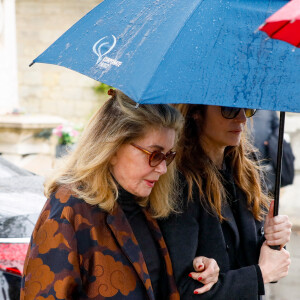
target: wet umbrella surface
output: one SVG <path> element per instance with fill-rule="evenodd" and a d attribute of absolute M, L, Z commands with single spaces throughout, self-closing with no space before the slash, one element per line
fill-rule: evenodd
<path fill-rule="evenodd" d="M 135 1 L 131 0 L 105 0 L 73 26 L 34 61 L 61 65 L 118 88 L 137 102 L 144 103 L 196 103 L 300 112 L 300 52 L 292 52 L 290 45 L 272 39 L 266 40 L 264 35 L 255 31 L 264 20 L 285 4 L 286 0 L 240 0 L 223 1 L 219 0 L 193 0 L 189 1 L 173 0 L 160 1 L 148 0 Z"/>
<path fill-rule="evenodd" d="M 120 89 L 138 103 L 193 103 L 281 111 L 300 112 L 300 51 L 292 51 L 291 46 L 278 40 L 268 39 L 255 29 L 268 17 L 286 4 L 286 0 L 233 0 L 229 1 L 217 0 L 193 0 L 189 1 L 173 0 L 160 1 L 156 0 L 127 1 L 121 0 L 105 0 L 80 20 L 32 62 L 55 64 L 66 67 Z M 283 132 L 284 128 L 284 113 L 282 113 L 278 151 L 278 175 L 275 192 L 276 204 L 275 214 L 278 209 Z"/>

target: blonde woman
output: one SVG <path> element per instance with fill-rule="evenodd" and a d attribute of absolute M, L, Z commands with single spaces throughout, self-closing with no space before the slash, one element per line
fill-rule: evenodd
<path fill-rule="evenodd" d="M 179 197 L 183 202 L 184 213 L 172 216 L 160 224 L 168 247 L 173 265 L 176 282 L 182 299 L 202 299 L 225 300 L 229 299 L 258 300 L 264 293 L 264 283 L 275 281 L 287 275 L 290 262 L 288 252 L 282 248 L 290 239 L 291 225 L 287 216 L 280 216 L 272 217 L 273 210 L 272 205 L 268 215 L 269 199 L 263 190 L 258 163 L 255 159 L 254 150 L 247 142 L 245 135 L 245 128 L 246 118 L 253 116 L 255 110 L 249 109 L 200 105 L 177 105 L 185 118 L 184 130 L 179 144 L 176 158 L 181 176 L 182 191 Z M 200 284 L 187 276 L 193 269 L 192 261 L 194 257 L 199 255 L 208 256 L 216 260 L 220 268 L 220 274 L 218 282 L 206 294 L 198 295 L 196 288 L 207 283 L 205 278 L 201 278 L 201 273 L 192 276 L 195 280 L 198 275 Z M 281 245 L 281 251 L 273 250 L 268 246 Z"/>
<path fill-rule="evenodd" d="M 137 109 L 135 103 L 119 91 L 109 91 L 112 96 L 92 118 L 82 135 L 75 151 L 70 155 L 65 164 L 45 185 L 45 192 L 48 198 L 33 233 L 24 269 L 22 284 L 21 299 L 179 299 L 173 276 L 172 268 L 167 248 L 155 218 L 165 217 L 174 210 L 174 197 L 173 193 L 174 167 L 171 163 L 175 156 L 175 145 L 182 122 L 180 113 L 169 105 L 140 105 Z M 217 279 L 218 272 L 212 269 L 211 274 L 215 283 Z M 213 260 L 208 260 L 207 269 L 210 270 L 209 264 L 215 265 Z"/>

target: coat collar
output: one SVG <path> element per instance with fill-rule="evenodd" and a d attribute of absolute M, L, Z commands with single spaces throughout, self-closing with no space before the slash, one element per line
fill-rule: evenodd
<path fill-rule="evenodd" d="M 251 211 L 248 209 L 246 197 L 243 192 L 239 189 L 237 189 L 237 194 L 239 202 L 238 209 L 238 216 L 240 225 L 240 237 L 247 237 L 240 242 L 242 242 L 243 252 L 246 260 L 248 264 L 257 264 L 258 255 L 257 251 L 258 237 L 258 230 L 256 222 Z"/>
<path fill-rule="evenodd" d="M 113 213 L 107 215 L 107 223 L 124 253 L 132 264 L 133 267 L 142 281 L 146 289 L 149 299 L 154 300 L 154 295 L 148 270 L 140 248 L 129 223 L 123 211 L 117 203 Z M 150 229 L 155 239 L 158 243 L 160 252 L 165 261 L 166 268 L 170 292 L 169 300 L 179 300 L 179 295 L 175 283 L 170 257 L 164 240 L 158 225 L 155 219 L 154 220 L 145 208 L 143 210 Z"/>
<path fill-rule="evenodd" d="M 235 248 L 239 247 L 240 241 L 240 236 L 238 227 L 234 216 L 231 208 L 227 200 L 223 202 L 222 209 L 222 214 L 225 219 L 224 222 L 226 222 L 234 233 Z M 224 160 L 223 166 L 224 164 L 224 169 L 220 171 L 221 174 L 223 178 L 224 182 L 229 189 L 228 192 L 233 195 L 227 195 L 230 197 L 236 198 L 236 190 L 234 184 L 233 174 L 232 170 L 229 166 L 228 161 L 227 164 Z M 238 200 L 236 199 L 230 199 L 233 200 Z"/>
<path fill-rule="evenodd" d="M 222 209 L 222 214 L 225 219 L 224 222 L 226 222 L 234 233 L 234 240 L 235 242 L 234 247 L 236 248 L 239 246 L 240 242 L 240 235 L 239 230 L 236 223 L 234 216 L 231 209 L 227 201 L 223 204 Z"/>
<path fill-rule="evenodd" d="M 235 241 L 235 247 L 241 247 L 243 250 L 244 256 L 248 264 L 257 264 L 257 257 L 256 253 L 257 249 L 257 231 L 256 224 L 252 212 L 248 209 L 246 197 L 244 193 L 237 187 L 236 189 L 237 211 L 237 215 L 238 221 L 240 226 L 238 227 L 235 219 L 231 209 L 227 202 L 223 205 L 222 210 L 222 215 L 226 218 L 225 222 L 227 222 L 229 226 L 234 233 Z M 248 238 L 242 238 L 246 236 Z"/>

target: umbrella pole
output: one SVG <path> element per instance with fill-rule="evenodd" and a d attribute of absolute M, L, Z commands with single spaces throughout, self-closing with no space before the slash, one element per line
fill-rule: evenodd
<path fill-rule="evenodd" d="M 285 112 L 280 112 L 280 121 L 279 128 L 278 143 L 277 160 L 276 177 L 275 182 L 274 203 L 274 211 L 273 216 L 277 216 L 278 215 L 279 207 L 279 199 L 281 180 L 281 170 L 282 164 L 283 144 L 284 132 L 285 116 Z M 276 246 L 268 246 L 271 248 L 275 250 L 280 250 L 280 246 L 278 245 Z M 274 281 L 270 283 L 277 283 L 277 281 Z"/>
<path fill-rule="evenodd" d="M 279 198 L 280 194 L 281 178 L 282 158 L 283 150 L 284 128 L 285 122 L 285 112 L 280 112 L 280 122 L 279 126 L 278 145 L 277 158 L 276 177 L 275 182 L 274 203 L 274 212 L 273 216 L 277 216 L 278 215 L 279 207 Z"/>
<path fill-rule="evenodd" d="M 280 187 L 281 183 L 281 171 L 282 163 L 283 145 L 284 131 L 285 117 L 285 112 L 280 112 L 280 122 L 279 126 L 278 145 L 277 158 L 276 177 L 275 182 L 274 203 L 274 211 L 273 216 L 278 216 L 279 206 Z M 269 247 L 275 250 L 280 250 L 280 246 L 279 245 L 277 246 L 271 246 Z M 277 282 L 273 282 L 271 283 L 275 283 Z"/>

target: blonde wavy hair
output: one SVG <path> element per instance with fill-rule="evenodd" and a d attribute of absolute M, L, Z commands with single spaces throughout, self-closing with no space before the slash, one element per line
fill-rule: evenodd
<path fill-rule="evenodd" d="M 112 212 L 118 197 L 118 187 L 110 172 L 110 161 L 121 145 L 132 142 L 135 139 L 145 136 L 150 129 L 158 129 L 162 127 L 174 129 L 176 133 L 176 140 L 183 124 L 183 119 L 180 113 L 176 109 L 169 105 L 158 104 L 156 105 L 140 105 L 136 109 L 136 103 L 120 91 L 115 90 L 112 97 L 93 115 L 82 134 L 75 150 L 64 160 L 64 164 L 46 181 L 45 188 L 45 195 L 48 197 L 61 186 L 68 187 L 75 195 L 91 205 L 97 205 L 105 211 Z M 174 211 L 175 187 L 175 163 L 169 165 L 166 174 L 162 175 L 159 180 L 155 185 L 149 197 L 138 199 L 139 203 L 142 207 L 149 207 L 153 217 L 166 217 L 170 212 Z"/>
<path fill-rule="evenodd" d="M 223 185 L 221 176 L 216 166 L 208 156 L 202 147 L 200 141 L 206 116 L 207 105 L 177 104 L 175 107 L 181 112 L 185 119 L 183 132 L 179 141 L 176 159 L 179 171 L 185 176 L 188 184 L 188 200 L 192 199 L 193 188 L 194 182 L 199 192 L 200 200 L 205 208 L 218 215 L 220 221 L 225 220 L 221 213 L 222 202 L 226 199 L 226 192 Z M 256 220 L 262 220 L 269 206 L 270 199 L 262 187 L 262 171 L 259 163 L 255 158 L 256 149 L 248 142 L 247 134 L 246 130 L 244 130 L 239 146 L 229 146 L 225 148 L 224 158 L 231 166 L 235 183 L 246 194 L 248 207 Z M 192 117 L 197 114 L 197 121 Z"/>

